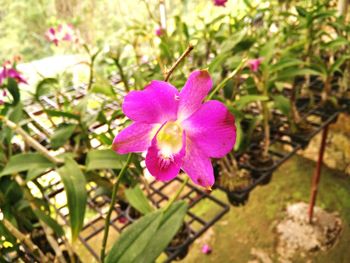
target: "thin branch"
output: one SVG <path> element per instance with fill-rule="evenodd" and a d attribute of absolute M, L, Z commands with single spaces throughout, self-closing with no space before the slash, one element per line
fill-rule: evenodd
<path fill-rule="evenodd" d="M 54 163 L 59 164 L 63 163 L 63 161 L 54 156 L 51 155 L 49 151 L 32 137 L 24 130 L 19 126 L 5 117 L 4 116 L 0 116 L 0 120 L 3 120 L 4 124 L 18 134 L 21 135 L 24 140 L 31 146 L 46 157 L 48 159 Z"/>
<path fill-rule="evenodd" d="M 188 56 L 190 52 L 194 49 L 194 46 L 191 44 L 189 44 L 189 45 L 182 55 L 178 58 L 178 59 L 170 69 L 167 73 L 166 78 L 165 76 L 165 80 L 167 83 L 169 79 L 173 72 L 176 68 L 186 56 Z"/>
<path fill-rule="evenodd" d="M 11 222 L 4 218 L 1 221 L 8 231 L 29 249 L 32 254 L 42 262 L 49 262 L 47 257 L 45 255 L 39 248 L 38 246 L 34 244 L 30 238 L 21 232 L 14 226 L 13 226 Z"/>

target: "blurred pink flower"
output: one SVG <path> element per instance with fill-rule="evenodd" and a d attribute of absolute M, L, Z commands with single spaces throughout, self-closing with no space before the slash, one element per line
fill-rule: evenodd
<path fill-rule="evenodd" d="M 210 189 L 214 182 L 213 168 L 210 158 L 221 158 L 231 151 L 235 143 L 236 137 L 236 130 L 234 116 L 229 112 L 224 104 L 218 101 L 210 100 L 202 103 L 212 87 L 212 80 L 207 70 L 197 70 L 191 73 L 184 87 L 180 92 L 173 86 L 167 82 L 155 80 L 148 84 L 143 91 L 132 91 L 125 97 L 122 107 L 124 114 L 133 121 L 131 125 L 120 132 L 114 139 L 112 148 L 119 154 L 124 154 L 132 152 L 142 152 L 147 151 L 145 162 L 148 170 L 157 180 L 167 181 L 176 177 L 181 169 L 191 178 L 194 183 L 206 188 Z"/>
<path fill-rule="evenodd" d="M 0 72 L 0 85 L 2 85 L 4 80 L 8 78 L 10 78 L 14 79 L 19 83 L 23 83 L 28 84 L 26 80 L 23 77 L 21 73 L 16 70 L 13 64 L 9 63 L 9 61 L 6 61 L 3 65 L 3 67 L 1 71 Z"/>
<path fill-rule="evenodd" d="M 56 29 L 51 27 L 48 30 L 45 34 L 46 37 L 48 41 L 54 43 L 57 47 L 59 43 L 60 42 L 64 41 L 71 42 L 78 42 L 79 38 L 76 31 L 74 29 L 72 25 L 66 24 L 60 24 Z"/>
<path fill-rule="evenodd" d="M 201 250 L 203 254 L 210 254 L 212 251 L 211 247 L 207 244 L 203 245 Z"/>
<path fill-rule="evenodd" d="M 256 72 L 258 71 L 263 59 L 264 58 L 258 58 L 256 59 L 252 59 L 247 62 L 249 66 L 251 71 Z"/>
<path fill-rule="evenodd" d="M 165 33 L 165 32 L 164 28 L 160 27 L 155 30 L 155 34 L 159 37 L 163 36 Z"/>
<path fill-rule="evenodd" d="M 51 27 L 52 28 L 49 28 L 45 34 L 46 37 L 49 42 L 53 42 L 56 46 L 58 46 L 58 42 L 59 42 L 58 38 L 57 38 L 55 29 Z"/>
<path fill-rule="evenodd" d="M 228 0 L 213 0 L 215 6 L 221 6 L 225 7 L 226 3 Z"/>

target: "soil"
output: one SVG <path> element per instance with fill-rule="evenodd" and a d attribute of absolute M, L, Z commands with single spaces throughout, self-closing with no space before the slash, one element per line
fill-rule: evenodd
<path fill-rule="evenodd" d="M 273 159 L 269 156 L 267 156 L 265 157 L 258 153 L 252 152 L 251 157 L 249 160 L 249 163 L 251 166 L 260 170 L 264 169 L 268 169 L 267 170 L 272 167 L 274 163 Z"/>
<path fill-rule="evenodd" d="M 294 257 L 294 255 L 298 254 L 302 256 L 311 253 L 315 253 L 318 251 L 325 251 L 332 247 L 336 242 L 340 235 L 342 227 L 342 222 L 338 214 L 334 213 L 329 213 L 318 207 L 315 207 L 314 212 L 314 216 L 311 225 L 308 221 L 308 203 L 299 202 L 288 206 L 286 210 L 285 218 L 280 221 L 276 227 L 278 241 L 277 246 L 277 252 L 281 258 L 281 261 L 290 259 Z"/>

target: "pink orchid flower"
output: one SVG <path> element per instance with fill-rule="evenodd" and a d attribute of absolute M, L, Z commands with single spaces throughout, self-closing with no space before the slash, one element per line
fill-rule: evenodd
<path fill-rule="evenodd" d="M 58 46 L 59 42 L 63 41 L 72 42 L 78 42 L 78 37 L 72 25 L 66 24 L 60 24 L 57 28 L 57 29 L 51 27 L 48 30 L 45 34 L 46 37 L 49 42 L 53 42 L 56 46 Z"/>
<path fill-rule="evenodd" d="M 62 24 L 60 26 L 59 24 L 57 31 L 60 39 L 64 41 L 73 41 L 75 37 L 75 34 L 74 29 L 72 25 Z"/>
<path fill-rule="evenodd" d="M 163 36 L 165 33 L 165 32 L 164 28 L 160 27 L 155 30 L 155 34 L 159 37 Z"/>
<path fill-rule="evenodd" d="M 23 77 L 20 72 L 17 71 L 13 66 L 14 65 L 9 65 L 11 66 L 10 68 L 8 64 L 6 61 L 1 71 L 0 72 L 0 85 L 2 85 L 4 80 L 8 78 L 12 78 L 16 80 L 19 84 L 20 83 L 28 84 L 26 80 Z"/>
<path fill-rule="evenodd" d="M 259 58 L 255 59 L 252 59 L 248 61 L 248 65 L 249 65 L 251 71 L 256 72 L 258 71 L 263 59 L 264 58 Z"/>
<path fill-rule="evenodd" d="M 226 3 L 228 0 L 213 0 L 215 6 L 221 6 L 225 7 Z"/>
<path fill-rule="evenodd" d="M 172 85 L 163 81 L 154 80 L 141 91 L 132 91 L 125 97 L 122 107 L 124 114 L 134 122 L 115 137 L 112 148 L 118 153 L 122 154 L 147 151 L 145 163 L 148 170 L 157 180 L 166 181 L 176 178 L 181 168 L 191 178 L 194 183 L 209 189 L 214 183 L 213 169 L 210 158 L 222 158 L 233 148 L 236 138 L 236 130 L 234 117 L 221 102 L 213 100 L 202 102 L 212 87 L 212 80 L 207 70 L 198 70 L 191 73 L 184 87 L 180 92 Z"/>
<path fill-rule="evenodd" d="M 57 47 L 58 45 L 58 43 L 59 41 L 56 35 L 56 31 L 55 29 L 51 27 L 52 28 L 49 28 L 45 34 L 45 36 L 49 42 L 53 42 Z"/>

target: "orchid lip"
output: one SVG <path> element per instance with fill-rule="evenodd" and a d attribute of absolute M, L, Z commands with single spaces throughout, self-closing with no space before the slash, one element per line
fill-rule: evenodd
<path fill-rule="evenodd" d="M 157 145 L 160 150 L 159 151 L 159 156 L 163 159 L 165 159 L 171 161 L 173 155 L 179 153 L 182 148 L 183 144 L 182 139 L 183 133 L 183 129 L 179 123 L 175 121 L 169 121 L 163 125 L 156 136 L 157 141 Z"/>

